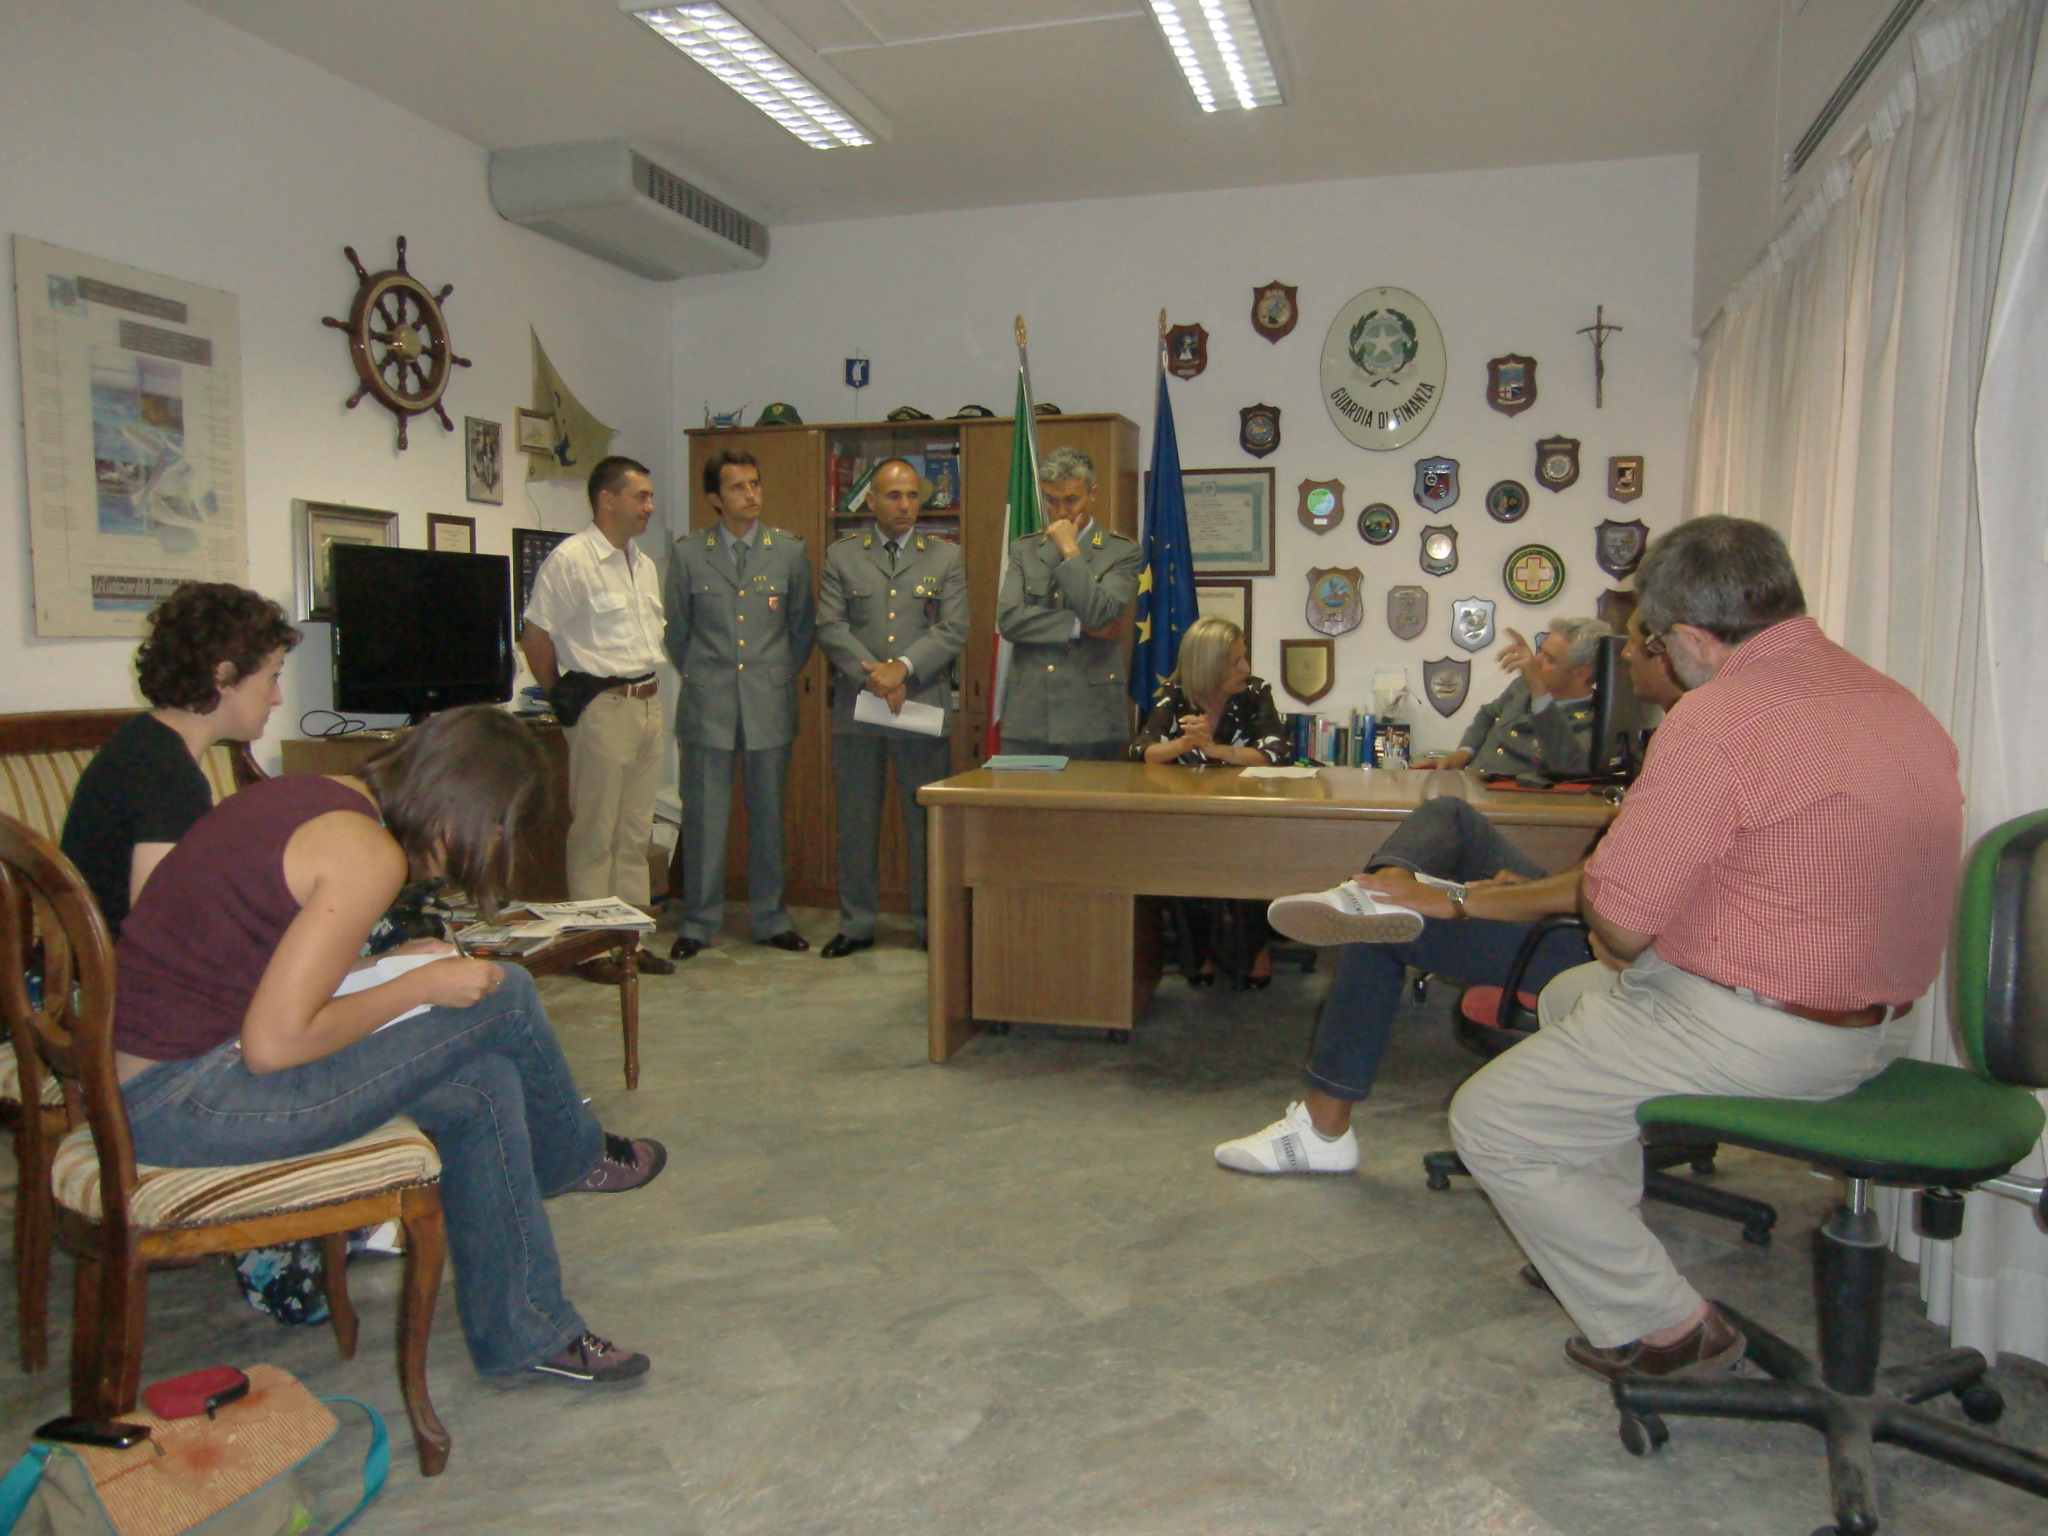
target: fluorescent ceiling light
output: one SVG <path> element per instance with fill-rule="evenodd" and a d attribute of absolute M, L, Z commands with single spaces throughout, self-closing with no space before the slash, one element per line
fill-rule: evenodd
<path fill-rule="evenodd" d="M 620 6 L 784 128 L 813 148 L 860 147 L 891 136 L 889 120 L 761 6 L 746 0 L 658 5 L 642 0 L 619 0 Z"/>
<path fill-rule="evenodd" d="M 1250 0 L 1150 0 L 1152 12 L 1200 107 L 1205 113 L 1236 108 L 1246 110 L 1281 104 L 1282 97 Z"/>

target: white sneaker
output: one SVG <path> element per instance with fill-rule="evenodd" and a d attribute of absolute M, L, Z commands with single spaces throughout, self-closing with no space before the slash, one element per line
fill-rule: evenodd
<path fill-rule="evenodd" d="M 1421 933 L 1425 919 L 1414 911 L 1380 901 L 1349 879 L 1326 891 L 1285 896 L 1269 904 L 1268 921 L 1274 929 L 1289 938 L 1313 946 L 1324 947 L 1358 943 L 1407 943 Z"/>
<path fill-rule="evenodd" d="M 1219 1145 L 1214 1152 L 1216 1162 L 1224 1168 L 1252 1174 L 1346 1174 L 1356 1172 L 1359 1160 L 1357 1140 L 1351 1128 L 1333 1142 L 1316 1131 L 1303 1102 L 1294 1102 L 1282 1118 L 1253 1135 Z"/>

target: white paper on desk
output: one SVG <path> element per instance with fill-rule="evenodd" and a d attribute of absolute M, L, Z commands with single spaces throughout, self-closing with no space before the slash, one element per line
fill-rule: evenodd
<path fill-rule="evenodd" d="M 446 954 L 386 954 L 367 966 L 348 972 L 333 995 L 337 998 L 364 991 L 391 981 L 421 966 L 453 956 L 455 952 L 452 947 Z M 422 1004 L 403 1012 L 378 1027 L 380 1031 L 404 1020 L 426 1012 L 430 1005 Z"/>
<path fill-rule="evenodd" d="M 938 707 L 909 700 L 904 702 L 899 712 L 892 712 L 882 697 L 864 688 L 858 695 L 853 711 L 856 722 L 907 731 L 935 737 L 943 733 L 945 712 Z"/>
<path fill-rule="evenodd" d="M 1257 778 L 1286 779 L 1315 778 L 1321 770 L 1308 766 L 1247 766 L 1239 777 L 1247 779 Z"/>

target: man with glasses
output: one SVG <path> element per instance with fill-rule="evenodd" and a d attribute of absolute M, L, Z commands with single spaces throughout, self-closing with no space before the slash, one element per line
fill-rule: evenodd
<path fill-rule="evenodd" d="M 1939 970 L 1962 849 L 1962 801 L 1954 743 L 1910 691 L 1829 641 L 1810 617 L 1786 546 L 1763 524 L 1715 515 L 1683 523 L 1653 543 L 1636 575 L 1646 654 L 1664 653 L 1688 693 L 1663 724 L 1622 812 L 1583 870 L 1577 902 L 1601 951 L 1628 967 L 1610 987 L 1586 990 L 1568 1012 L 1470 1078 L 1453 1101 L 1449 1123 L 1459 1154 L 1581 1332 L 1564 1346 L 1569 1363 L 1608 1380 L 1625 1372 L 1661 1376 L 1731 1367 L 1746 1347 L 1739 1329 L 1686 1282 L 1640 1216 L 1642 1166 L 1634 1111 L 1649 1098 L 1684 1093 L 1819 1100 L 1845 1094 L 1881 1070 L 1906 1042 L 1886 1027 L 1925 992 Z"/>

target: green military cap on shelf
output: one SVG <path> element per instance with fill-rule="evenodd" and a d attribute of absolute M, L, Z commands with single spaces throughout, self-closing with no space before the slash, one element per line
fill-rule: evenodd
<path fill-rule="evenodd" d="M 950 419 L 954 420 L 969 419 L 994 419 L 995 413 L 985 406 L 970 403 L 961 407 Z"/>
<path fill-rule="evenodd" d="M 889 412 L 886 419 L 891 422 L 928 421 L 933 419 L 929 414 L 908 405 L 902 405 Z"/>
<path fill-rule="evenodd" d="M 756 426 L 794 426 L 803 424 L 800 416 L 794 407 L 785 402 L 775 402 L 764 408 L 757 419 Z"/>
<path fill-rule="evenodd" d="M 1034 414 L 1038 416 L 1059 416 L 1065 414 L 1057 404 L 1050 402 L 1039 402 L 1034 407 Z"/>

